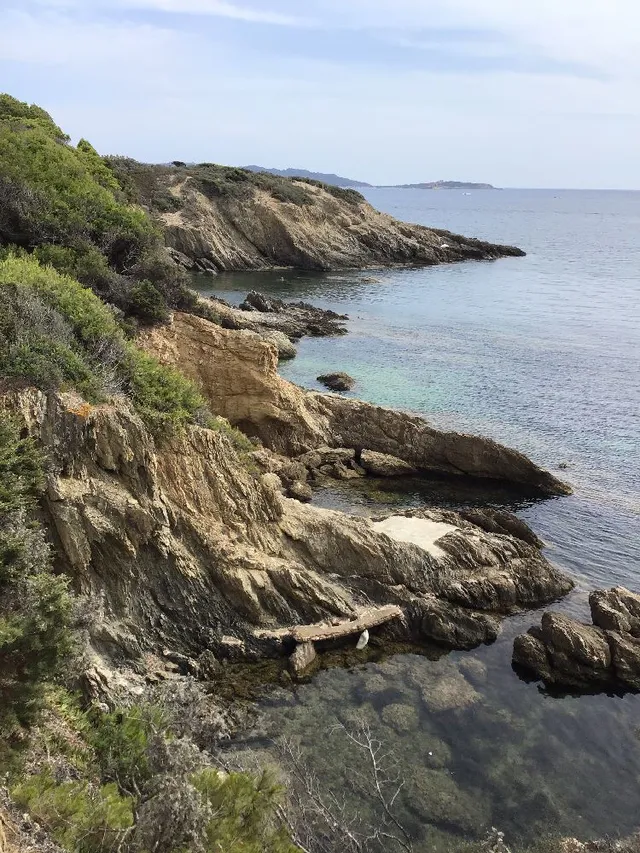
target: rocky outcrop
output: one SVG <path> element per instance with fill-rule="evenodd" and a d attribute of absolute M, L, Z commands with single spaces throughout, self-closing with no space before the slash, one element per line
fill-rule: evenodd
<path fill-rule="evenodd" d="M 93 653 L 107 660 L 130 661 L 143 673 L 148 659 L 155 673 L 160 657 L 180 670 L 197 671 L 189 662 L 205 652 L 233 659 L 290 652 L 285 637 L 298 637 L 290 628 L 311 623 L 342 624 L 361 618 L 372 606 L 398 605 L 405 615 L 378 629 L 396 638 L 432 639 L 459 645 L 453 626 L 462 614 L 479 624 L 477 642 L 492 638 L 486 623 L 518 609 L 550 601 L 570 590 L 571 582 L 546 561 L 538 549 L 511 535 L 491 533 L 453 513 L 433 510 L 417 513 L 409 538 L 406 528 L 410 516 L 375 523 L 280 497 L 275 473 L 256 478 L 242 465 L 225 433 L 193 426 L 158 446 L 125 400 L 92 407 L 73 396 L 30 391 L 4 398 L 4 404 L 19 413 L 29 431 L 41 441 L 52 463 L 41 512 L 55 546 L 58 569 L 71 576 L 76 591 L 87 598 L 87 624 Z M 97 663 L 89 681 L 98 691 L 104 675 Z M 440 620 L 425 618 L 438 604 Z M 467 627 L 462 645 L 469 645 Z"/>
<path fill-rule="evenodd" d="M 622 587 L 594 591 L 589 598 L 593 625 L 581 623 L 562 614 L 549 612 L 543 615 L 540 628 L 535 627 L 515 639 L 513 657 L 515 663 L 533 672 L 548 683 L 588 689 L 605 689 L 615 687 L 640 691 L 640 596 Z"/>
<path fill-rule="evenodd" d="M 321 337 L 347 334 L 345 321 L 349 319 L 347 315 L 342 315 L 327 309 L 322 309 L 305 302 L 286 302 L 251 290 L 237 311 L 236 317 L 242 313 L 241 320 L 248 319 L 243 315 L 250 314 L 249 321 L 257 322 L 264 329 L 276 329 L 284 333 L 291 341 L 296 341 L 304 336 Z"/>
<path fill-rule="evenodd" d="M 355 386 L 355 380 L 346 373 L 340 371 L 318 376 L 316 380 L 331 390 L 336 392 L 349 391 Z"/>
<path fill-rule="evenodd" d="M 163 362 L 177 367 L 199 385 L 215 413 L 222 415 L 249 435 L 258 437 L 270 449 L 290 457 L 296 457 L 322 446 L 354 449 L 358 453 L 369 450 L 394 456 L 416 469 L 448 475 L 495 479 L 522 485 L 542 494 L 569 494 L 570 488 L 550 473 L 537 466 L 524 455 L 487 438 L 437 430 L 422 418 L 335 395 L 307 392 L 282 379 L 277 372 L 277 351 L 252 332 L 227 330 L 192 315 L 176 313 L 170 325 L 150 329 L 140 336 L 139 343 Z"/>
<path fill-rule="evenodd" d="M 378 266 L 434 264 L 473 259 L 484 260 L 525 254 L 518 248 L 497 245 L 421 226 L 404 223 L 376 210 L 365 201 L 340 198 L 318 186 L 297 182 L 292 183 L 304 196 L 305 204 L 287 203 L 262 190 L 252 191 L 250 198 L 241 199 L 230 196 L 207 197 L 198 188 L 197 182 L 188 177 L 170 187 L 181 210 L 160 214 L 167 244 L 184 266 L 208 271 L 257 270 L 279 267 L 293 267 L 312 270 L 325 270 Z"/>

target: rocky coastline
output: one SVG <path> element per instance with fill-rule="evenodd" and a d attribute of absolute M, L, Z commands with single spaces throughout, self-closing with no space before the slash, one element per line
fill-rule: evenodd
<path fill-rule="evenodd" d="M 297 203 L 289 203 L 258 187 L 250 190 L 251 203 L 228 194 L 211 194 L 196 172 L 178 169 L 157 175 L 176 210 L 158 213 L 173 260 L 185 269 L 213 273 L 236 270 L 261 270 L 288 267 L 310 270 L 332 270 L 386 266 L 430 265 L 471 260 L 491 260 L 525 255 L 521 249 L 465 237 L 443 230 L 401 222 L 376 210 L 359 194 L 348 191 L 338 194 L 316 184 L 291 180 L 298 194 Z"/>

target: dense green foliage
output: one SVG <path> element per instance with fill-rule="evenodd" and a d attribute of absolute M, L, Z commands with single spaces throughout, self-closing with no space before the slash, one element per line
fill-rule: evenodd
<path fill-rule="evenodd" d="M 30 511 L 43 482 L 42 461 L 31 440 L 20 436 L 18 425 L 7 415 L 0 412 L 0 738 L 10 742 L 24 727 L 33 723 L 41 704 L 45 682 L 56 675 L 61 661 L 70 649 L 71 598 L 68 593 L 66 580 L 52 574 L 50 552 L 41 528 L 30 520 Z"/>
<path fill-rule="evenodd" d="M 320 187 L 338 199 L 351 204 L 358 204 L 366 201 L 358 191 L 332 186 L 307 178 L 293 179 L 267 173 L 209 163 L 188 166 L 177 161 L 171 166 L 142 164 L 128 158 L 108 157 L 107 161 L 130 202 L 143 205 L 157 212 L 164 212 L 180 209 L 181 201 L 169 188 L 187 180 L 192 181 L 210 200 L 249 201 L 257 190 L 267 192 L 276 200 L 301 206 L 315 203 L 313 195 L 305 188 L 304 184 Z"/>
<path fill-rule="evenodd" d="M 210 853 L 297 853 L 275 815 L 283 792 L 270 774 L 221 773 L 209 763 L 209 758 L 173 735 L 159 707 L 146 705 L 104 713 L 96 709 L 83 713 L 63 690 L 51 695 L 51 711 L 57 718 L 54 729 L 66 729 L 67 742 L 52 744 L 44 724 L 40 733 L 47 741 L 47 751 L 57 755 L 58 779 L 48 767 L 30 775 L 22 774 L 12 785 L 12 794 L 17 803 L 45 827 L 64 849 L 76 853 L 109 853 L 117 849 L 124 853 L 188 853 L 193 850 Z"/>
<path fill-rule="evenodd" d="M 34 385 L 45 390 L 75 388 L 91 402 L 97 402 L 117 390 L 129 395 L 139 412 L 151 427 L 158 431 L 174 430 L 190 422 L 206 423 L 208 418 L 204 400 L 193 384 L 176 371 L 161 365 L 126 339 L 125 332 L 116 314 L 91 291 L 69 276 L 41 264 L 32 256 L 8 255 L 0 264 L 0 292 L 5 310 L 0 320 L 0 377 L 3 383 Z"/>
<path fill-rule="evenodd" d="M 163 321 L 167 316 L 167 306 L 198 312 L 204 311 L 188 287 L 186 277 L 164 253 L 162 234 L 145 211 L 130 201 L 108 164 L 85 139 L 74 148 L 48 114 L 40 108 L 22 103 L 6 95 L 0 95 L 0 245 L 17 247 L 36 252 L 40 259 L 71 275 L 126 313 L 145 322 Z M 140 283 L 144 283 L 144 292 L 140 294 Z"/>

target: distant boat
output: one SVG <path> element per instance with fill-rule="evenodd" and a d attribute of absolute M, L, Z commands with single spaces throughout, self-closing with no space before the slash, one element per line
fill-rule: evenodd
<path fill-rule="evenodd" d="M 468 196 L 472 195 L 471 194 L 470 192 L 464 192 L 463 195 Z"/>

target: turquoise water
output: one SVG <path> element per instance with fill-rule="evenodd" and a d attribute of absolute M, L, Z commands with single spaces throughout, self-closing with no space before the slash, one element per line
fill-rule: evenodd
<path fill-rule="evenodd" d="M 562 606 L 579 616 L 587 616 L 586 592 L 593 587 L 621 583 L 640 591 L 640 193 L 507 190 L 474 193 L 371 189 L 364 192 L 374 205 L 400 218 L 523 247 L 528 257 L 418 269 L 316 274 L 290 272 L 218 276 L 210 290 L 235 301 L 251 287 L 293 299 L 302 298 L 350 315 L 348 337 L 302 340 L 296 360 L 282 365 L 281 374 L 301 385 L 317 389 L 317 374 L 344 369 L 357 380 L 354 396 L 423 414 L 438 426 L 487 434 L 518 448 L 552 470 L 567 462 L 560 474 L 574 485 L 575 496 L 539 502 L 503 502 L 528 521 L 548 544 L 548 556 L 578 580 L 578 589 Z M 320 742 L 335 718 L 361 707 L 404 758 L 408 784 L 402 806 L 425 850 L 450 838 L 474 838 L 485 824 L 497 826 L 516 842 L 530 843 L 543 828 L 589 836 L 628 831 L 640 823 L 640 743 L 635 733 L 640 721 L 640 697 L 552 697 L 519 679 L 510 669 L 511 636 L 539 618 L 532 613 L 512 621 L 492 648 L 446 658 L 451 666 L 476 658 L 487 665 L 487 676 L 473 687 L 479 698 L 467 707 L 436 712 L 422 701 L 415 679 L 438 679 L 440 663 L 404 655 L 348 673 L 327 672 L 265 712 L 267 721 L 301 736 L 310 763 L 336 784 L 347 784 L 348 769 L 338 749 L 331 752 L 330 771 Z M 461 796 L 483 801 L 474 826 L 444 821 L 425 786 L 439 781 L 444 799 L 453 781 Z M 342 490 L 318 495 L 321 503 L 366 512 L 367 496 Z M 414 722 L 401 732 L 385 718 L 384 708 L 399 704 L 418 709 Z M 424 763 L 425 743 L 434 738 L 446 744 L 447 762 L 436 769 Z M 392 502 L 418 504 L 438 501 L 438 495 L 414 490 L 409 497 L 389 497 Z M 372 669 L 388 687 L 372 692 Z"/>

